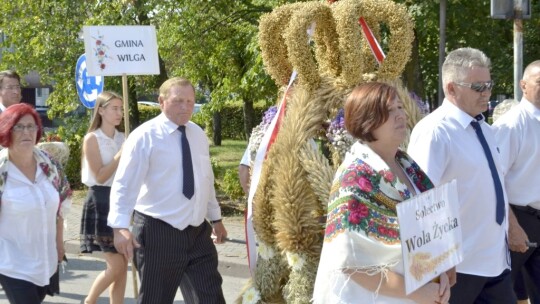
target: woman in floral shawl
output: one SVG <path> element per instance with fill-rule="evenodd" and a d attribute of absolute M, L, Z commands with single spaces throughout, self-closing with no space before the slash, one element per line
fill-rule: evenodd
<path fill-rule="evenodd" d="M 42 127 L 38 113 L 29 105 L 20 103 L 9 107 L 0 115 L 0 145 L 7 148 L 0 151 L 0 258 L 0 282 L 9 301 L 13 304 L 34 304 L 41 303 L 47 294 L 59 293 L 57 268 L 65 253 L 63 241 L 63 213 L 70 205 L 70 189 L 60 164 L 50 158 L 47 153 L 35 147 L 41 137 Z"/>
<path fill-rule="evenodd" d="M 317 303 L 447 303 L 450 296 L 450 286 L 447 274 L 440 275 L 440 283 L 430 282 L 407 296 L 403 275 L 403 265 L 396 209 L 396 204 L 433 187 L 431 181 L 412 159 L 404 152 L 399 149 L 407 134 L 406 124 L 407 118 L 402 102 L 399 98 L 396 89 L 388 84 L 373 82 L 357 86 L 345 102 L 345 127 L 350 134 L 359 140 L 351 148 L 337 172 L 333 181 L 328 209 L 325 237 L 312 300 Z"/>

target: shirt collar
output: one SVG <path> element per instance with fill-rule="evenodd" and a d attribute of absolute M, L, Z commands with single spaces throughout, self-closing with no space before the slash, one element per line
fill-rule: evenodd
<path fill-rule="evenodd" d="M 178 129 L 178 125 L 173 122 L 166 117 L 164 113 L 161 113 L 157 118 L 164 129 L 168 134 L 172 134 L 174 132 Z M 187 130 L 188 128 L 189 130 L 189 122 L 185 125 Z"/>
<path fill-rule="evenodd" d="M 521 103 L 520 101 L 520 106 L 522 107 L 528 112 L 536 119 L 540 121 L 540 109 L 539 109 L 524 97 L 523 97 Z"/>
<path fill-rule="evenodd" d="M 472 117 L 445 98 L 442 105 L 443 109 L 446 114 L 446 116 L 455 119 L 464 129 L 468 127 L 472 121 L 476 121 L 480 122 L 485 120 L 483 115 L 481 114 L 475 117 Z"/>

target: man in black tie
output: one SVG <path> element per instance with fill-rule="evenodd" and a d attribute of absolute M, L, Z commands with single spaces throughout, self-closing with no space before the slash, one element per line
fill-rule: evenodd
<path fill-rule="evenodd" d="M 214 179 L 210 162 L 208 140 L 203 130 L 190 120 L 195 102 L 194 86 L 184 78 L 172 78 L 163 83 L 159 91 L 159 101 L 162 114 L 143 124 L 132 132 L 124 144 L 122 155 L 111 190 L 108 224 L 114 228 L 114 240 L 116 249 L 130 260 L 134 253 L 134 264 L 138 270 L 141 283 L 138 303 L 173 303 L 176 292 L 179 286 L 186 303 L 225 303 L 221 287 L 222 279 L 217 269 L 218 263 L 217 253 L 210 234 L 216 235 L 216 243 L 223 243 L 228 234 L 221 220 L 221 211 L 215 194 Z M 134 211 L 133 233 L 128 230 L 131 215 Z"/>
<path fill-rule="evenodd" d="M 516 303 L 510 275 L 510 257 L 507 240 L 508 230 L 508 208 L 498 148 L 492 131 L 482 115 L 488 108 L 489 99 L 494 84 L 490 75 L 490 61 L 484 53 L 479 50 L 471 48 L 460 48 L 449 53 L 442 67 L 442 81 L 445 99 L 441 106 L 418 123 L 413 130 L 408 148 L 409 153 L 437 186 L 455 179 L 457 183 L 460 213 L 460 221 L 462 232 L 463 261 L 457 267 L 457 282 L 451 289 L 450 303 L 462 304 L 475 303 L 499 303 L 503 304 Z"/>

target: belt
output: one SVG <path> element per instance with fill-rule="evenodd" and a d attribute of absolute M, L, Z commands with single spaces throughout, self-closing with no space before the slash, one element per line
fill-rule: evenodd
<path fill-rule="evenodd" d="M 91 188 L 89 189 L 96 190 L 109 190 L 112 188 L 109 186 L 95 185 L 88 188 Z"/>
<path fill-rule="evenodd" d="M 523 206 L 511 205 L 511 207 L 515 210 L 516 210 L 528 213 L 534 215 L 536 215 L 540 214 L 540 210 L 538 209 L 533 208 L 529 206 Z"/>

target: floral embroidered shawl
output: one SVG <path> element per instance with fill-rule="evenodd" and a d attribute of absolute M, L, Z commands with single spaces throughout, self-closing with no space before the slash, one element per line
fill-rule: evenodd
<path fill-rule="evenodd" d="M 328 210 L 324 242 L 314 292 L 314 303 L 377 303 L 379 299 L 385 303 L 407 303 L 402 299 L 392 299 L 369 291 L 350 280 L 349 275 L 344 274 L 343 269 L 371 274 L 392 270 L 399 273 L 403 272 L 398 220 L 395 205 L 410 198 L 411 194 L 404 183 L 393 174 L 386 163 L 365 144 L 357 142 L 351 148 L 344 161 L 337 171 L 332 185 Z M 398 150 L 396 159 L 414 186 L 421 192 L 431 189 L 433 185 L 427 176 L 405 152 Z"/>
<path fill-rule="evenodd" d="M 38 165 L 47 177 L 47 178 L 58 192 L 60 196 L 59 215 L 63 216 L 71 204 L 70 198 L 72 193 L 66 176 L 61 165 L 44 151 L 34 147 L 34 151 L 33 153 Z M 0 152 L 0 208 L 1 206 L 1 199 L 8 176 L 8 166 L 9 160 L 8 153 L 8 149 L 2 149 Z"/>

